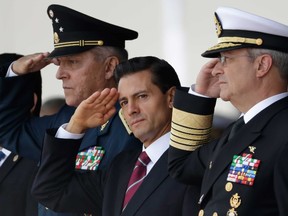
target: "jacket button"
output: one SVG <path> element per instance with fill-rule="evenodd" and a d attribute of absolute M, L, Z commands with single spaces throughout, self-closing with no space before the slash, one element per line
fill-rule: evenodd
<path fill-rule="evenodd" d="M 199 211 L 198 216 L 204 216 L 204 210 L 203 209 Z"/>

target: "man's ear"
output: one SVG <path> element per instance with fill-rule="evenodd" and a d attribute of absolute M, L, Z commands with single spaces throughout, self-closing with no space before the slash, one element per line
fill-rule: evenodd
<path fill-rule="evenodd" d="M 270 70 L 272 66 L 273 60 L 271 56 L 267 54 L 262 54 L 264 55 L 258 56 L 256 59 L 257 64 L 258 62 L 257 74 L 255 75 L 259 78 L 260 78 L 266 75 Z"/>
<path fill-rule="evenodd" d="M 173 106 L 173 102 L 176 89 L 176 87 L 174 86 L 172 87 L 167 91 L 168 99 L 168 104 L 169 108 L 171 108 L 172 110 Z"/>
<path fill-rule="evenodd" d="M 37 102 L 38 98 L 36 93 L 32 94 L 34 95 L 34 104 L 32 108 L 31 107 L 30 111 L 32 114 L 35 109 Z"/>
<path fill-rule="evenodd" d="M 107 80 L 111 78 L 112 76 L 113 78 L 113 74 L 116 67 L 119 63 L 120 62 L 118 58 L 115 56 L 109 56 L 111 57 L 107 57 L 105 61 L 105 79 L 107 79 Z"/>

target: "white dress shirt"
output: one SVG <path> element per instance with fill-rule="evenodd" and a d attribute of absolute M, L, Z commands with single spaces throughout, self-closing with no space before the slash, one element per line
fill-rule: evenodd
<path fill-rule="evenodd" d="M 12 152 L 4 148 L 3 148 L 1 149 L 0 150 L 1 151 L 5 154 L 5 158 L 0 161 L 0 168 L 2 165 L 8 157 L 10 154 Z"/>
<path fill-rule="evenodd" d="M 245 113 L 243 113 L 239 116 L 245 115 L 243 117 L 245 124 L 247 123 L 254 117 L 263 110 L 272 104 L 288 96 L 288 92 L 284 92 L 270 97 L 265 99 L 262 101 L 258 103 L 251 108 Z M 194 84 L 190 86 L 189 93 L 197 96 L 209 98 L 209 97 L 200 94 L 194 91 L 195 84 Z"/>

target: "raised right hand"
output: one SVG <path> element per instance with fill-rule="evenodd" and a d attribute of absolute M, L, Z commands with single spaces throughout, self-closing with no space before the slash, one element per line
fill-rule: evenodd
<path fill-rule="evenodd" d="M 217 65 L 219 65 L 220 64 L 218 59 L 213 59 L 204 64 L 199 73 L 196 80 L 195 91 L 200 94 L 214 98 L 218 98 L 220 96 L 220 92 L 219 81 L 218 76 L 215 76 L 212 72 L 215 70 L 217 70 Z"/>
<path fill-rule="evenodd" d="M 108 119 L 112 117 L 112 116 L 116 111 L 115 104 L 118 99 L 118 93 L 115 87 L 111 89 L 105 88 L 102 92 L 98 92 L 98 91 L 93 94 L 88 98 L 80 103 L 75 112 L 71 118 L 66 128 L 67 132 L 75 133 L 79 134 L 85 132 L 87 129 L 96 127 L 106 123 Z"/>
<path fill-rule="evenodd" d="M 51 63 L 51 60 L 47 60 L 47 58 L 49 54 L 48 52 L 44 53 L 37 53 L 29 55 L 24 56 L 15 61 L 12 65 L 12 71 L 18 75 L 22 75 L 38 71 L 45 67 L 46 66 Z"/>

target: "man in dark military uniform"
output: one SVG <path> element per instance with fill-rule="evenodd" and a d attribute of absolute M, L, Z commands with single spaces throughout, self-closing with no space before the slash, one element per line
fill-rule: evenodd
<path fill-rule="evenodd" d="M 139 36 L 137 32 L 101 21 L 66 7 L 58 5 L 52 5 L 48 7 L 47 13 L 53 24 L 54 48 L 53 52 L 36 54 L 24 57 L 5 67 L 1 67 L 0 90 L 0 143 L 6 148 L 23 156 L 39 161 L 42 147 L 42 143 L 46 129 L 60 126 L 69 120 L 78 105 L 96 91 L 117 86 L 112 73 L 118 63 L 128 58 L 128 54 L 125 48 L 125 41 L 135 39 Z M 89 172 L 105 168 L 117 154 L 125 149 L 142 147 L 140 143 L 131 133 L 122 117 L 119 104 L 116 104 L 117 113 L 100 127 L 90 129 L 84 136 L 75 164 L 77 170 L 83 172 Z M 52 116 L 30 118 L 30 110 L 33 105 L 33 91 L 29 74 L 42 68 L 51 62 L 59 65 L 56 77 L 62 80 L 66 104 L 58 113 Z M 101 207 L 99 207 L 97 216 L 101 215 Z M 44 211 L 39 215 L 45 215 L 46 209 L 40 208 Z M 58 215 L 73 215 L 68 213 Z"/>
<path fill-rule="evenodd" d="M 0 142 L 0 202 L 1 216 L 21 215 L 22 216 L 38 216 L 38 204 L 36 200 L 31 193 L 31 188 L 36 172 L 38 168 L 36 162 L 28 158 L 22 157 L 2 147 Z M 35 105 L 33 109 L 31 109 L 31 114 L 35 116 L 39 116 L 40 109 L 41 105 L 42 83 L 41 73 L 40 71 L 36 73 L 30 74 L 32 80 L 33 79 L 35 98 L 34 103 Z M 8 62 L 14 61 L 24 56 L 19 54 L 13 53 L 4 53 L 0 55 L 0 67 L 4 65 Z M 23 139 L 23 144 L 26 144 Z"/>
<path fill-rule="evenodd" d="M 192 85 L 189 93 L 180 90 L 175 93 L 170 145 L 169 150 L 169 169 L 172 176 L 182 182 L 193 185 L 198 179 L 202 179 L 201 194 L 199 201 L 201 209 L 197 215 L 220 216 L 243 216 L 253 215 L 286 216 L 288 211 L 288 189 L 287 185 L 288 173 L 287 165 L 288 161 L 288 136 L 287 132 L 288 106 L 287 88 L 288 74 L 288 26 L 256 15 L 232 8 L 221 7 L 216 10 L 215 19 L 218 38 L 218 44 L 212 47 L 201 55 L 205 57 L 216 58 L 204 65 L 197 78 L 196 85 Z M 226 129 L 218 141 L 203 145 L 209 138 L 215 103 L 217 97 L 230 102 L 243 114 L 236 122 Z"/>

